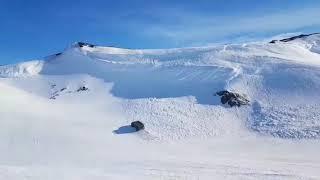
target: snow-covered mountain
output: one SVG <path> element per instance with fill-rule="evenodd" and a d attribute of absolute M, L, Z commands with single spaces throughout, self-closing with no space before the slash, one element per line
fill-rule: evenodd
<path fill-rule="evenodd" d="M 210 179 L 214 178 L 241 179 L 306 179 L 319 178 L 320 159 L 316 151 L 320 146 L 320 37 L 319 33 L 279 41 L 206 47 L 150 50 L 136 50 L 97 46 L 85 43 L 75 43 L 60 53 L 38 60 L 11 65 L 0 66 L 0 125 L 3 129 L 0 134 L 1 140 L 0 177 L 6 179 L 18 179 L 30 177 L 30 179 L 174 179 Z M 242 94 L 250 101 L 249 105 L 234 107 L 221 104 L 219 96 L 213 95 L 221 90 Z M 144 122 L 145 130 L 134 132 L 129 125 L 134 121 Z"/>

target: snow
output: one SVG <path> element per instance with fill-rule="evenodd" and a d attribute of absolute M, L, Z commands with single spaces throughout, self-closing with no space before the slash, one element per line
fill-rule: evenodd
<path fill-rule="evenodd" d="M 260 43 L 158 50 L 138 50 L 109 47 L 82 47 L 70 46 L 62 54 L 50 56 L 43 60 L 36 60 L 13 65 L 0 66 L 0 125 L 3 129 L 0 133 L 0 179 L 223 179 L 319 179 L 320 159 L 318 155 L 320 131 L 320 97 L 318 93 L 320 89 L 320 72 L 319 35 L 313 35 L 308 37 L 288 42 L 278 42 L 274 44 Z M 245 94 L 249 97 L 251 105 L 233 108 L 221 105 L 219 97 L 212 94 L 223 89 Z M 144 122 L 145 130 L 134 133 L 129 126 L 132 121 Z M 88 90 L 78 90 L 82 87 Z"/>
<path fill-rule="evenodd" d="M 41 72 L 43 64 L 43 61 L 37 60 L 33 60 L 35 61 L 24 62 L 19 64 L 13 65 L 2 66 L 0 69 L 0 77 L 16 77 L 29 76 L 33 76 L 38 74 Z"/>

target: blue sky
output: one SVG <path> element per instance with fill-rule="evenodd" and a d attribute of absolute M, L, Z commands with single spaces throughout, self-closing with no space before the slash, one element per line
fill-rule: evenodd
<path fill-rule="evenodd" d="M 12 63 L 32 59 L 38 59 L 62 50 L 68 45 L 76 41 L 86 41 L 95 44 L 128 48 L 164 48 L 209 45 L 216 43 L 224 43 L 249 41 L 267 38 L 278 34 L 300 32 L 320 32 L 320 1 L 314 0 L 205 0 L 198 1 L 192 0 L 119 0 L 115 1 L 107 0 L 49 0 L 0 0 L 0 64 Z"/>

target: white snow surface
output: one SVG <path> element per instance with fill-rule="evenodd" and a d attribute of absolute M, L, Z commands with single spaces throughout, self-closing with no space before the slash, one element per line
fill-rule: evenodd
<path fill-rule="evenodd" d="M 320 144 L 320 34 L 307 37 L 288 42 L 260 43 L 158 50 L 137 50 L 108 47 L 81 47 L 71 46 L 59 55 L 50 56 L 42 60 L 31 61 L 13 65 L 0 66 L 0 136 L 0 179 L 152 179 L 316 179 L 320 178 L 320 158 L 318 151 Z M 224 89 L 247 95 L 250 100 L 250 106 L 230 107 L 220 104 L 220 98 L 213 94 Z M 134 132 L 130 125 L 132 121 L 144 122 L 145 130 Z M 88 90 L 80 91 L 85 86 Z"/>

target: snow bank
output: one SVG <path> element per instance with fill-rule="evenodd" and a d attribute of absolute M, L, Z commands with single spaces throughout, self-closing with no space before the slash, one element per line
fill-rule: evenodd
<path fill-rule="evenodd" d="M 245 132 L 256 132 L 268 135 L 287 138 L 316 138 L 320 135 L 318 131 L 319 121 L 310 117 L 318 117 L 320 81 L 320 56 L 317 52 L 319 47 L 319 35 L 313 35 L 288 42 L 266 43 L 258 43 L 239 45 L 232 45 L 162 50 L 135 50 L 96 46 L 92 47 L 85 46 L 81 47 L 72 46 L 59 55 L 53 56 L 44 61 L 34 61 L 13 65 L 4 66 L 0 68 L 1 77 L 26 77 L 39 74 L 44 77 L 50 77 L 58 79 L 75 76 L 79 79 L 85 78 L 75 74 L 88 74 L 90 78 L 102 79 L 100 84 L 108 83 L 113 84 L 110 93 L 121 100 L 122 111 L 126 117 L 125 124 L 137 120 L 144 122 L 151 135 L 159 139 L 180 139 L 192 137 L 205 137 L 231 135 L 237 136 Z M 76 91 L 74 85 L 69 84 L 72 80 L 60 84 L 46 78 L 17 78 L 12 84 L 29 92 L 50 98 L 58 96 L 67 97 L 68 91 Z M 213 96 L 214 93 L 225 89 L 248 95 L 252 102 L 250 108 L 231 109 L 221 106 L 219 99 Z M 303 115 L 299 110 L 304 106 Z"/>
<path fill-rule="evenodd" d="M 44 62 L 40 60 L 35 60 L 33 61 L 25 62 L 13 65 L 10 65 L 0 66 L 0 77 L 18 77 L 33 76 L 38 74 L 41 72 Z"/>
<path fill-rule="evenodd" d="M 49 57 L 43 61 L 33 61 L 0 67 L 0 125 L 2 129 L 0 133 L 0 179 L 189 179 L 315 179 L 319 177 L 320 159 L 318 155 L 320 131 L 320 95 L 320 75 L 319 34 L 288 42 L 262 43 L 162 50 L 133 50 L 105 47 L 71 46 L 62 53 Z M 223 89 L 246 95 L 250 98 L 250 105 L 233 108 L 221 105 L 219 97 L 212 95 Z M 134 132 L 128 128 L 133 121 L 144 122 L 145 130 Z"/>

